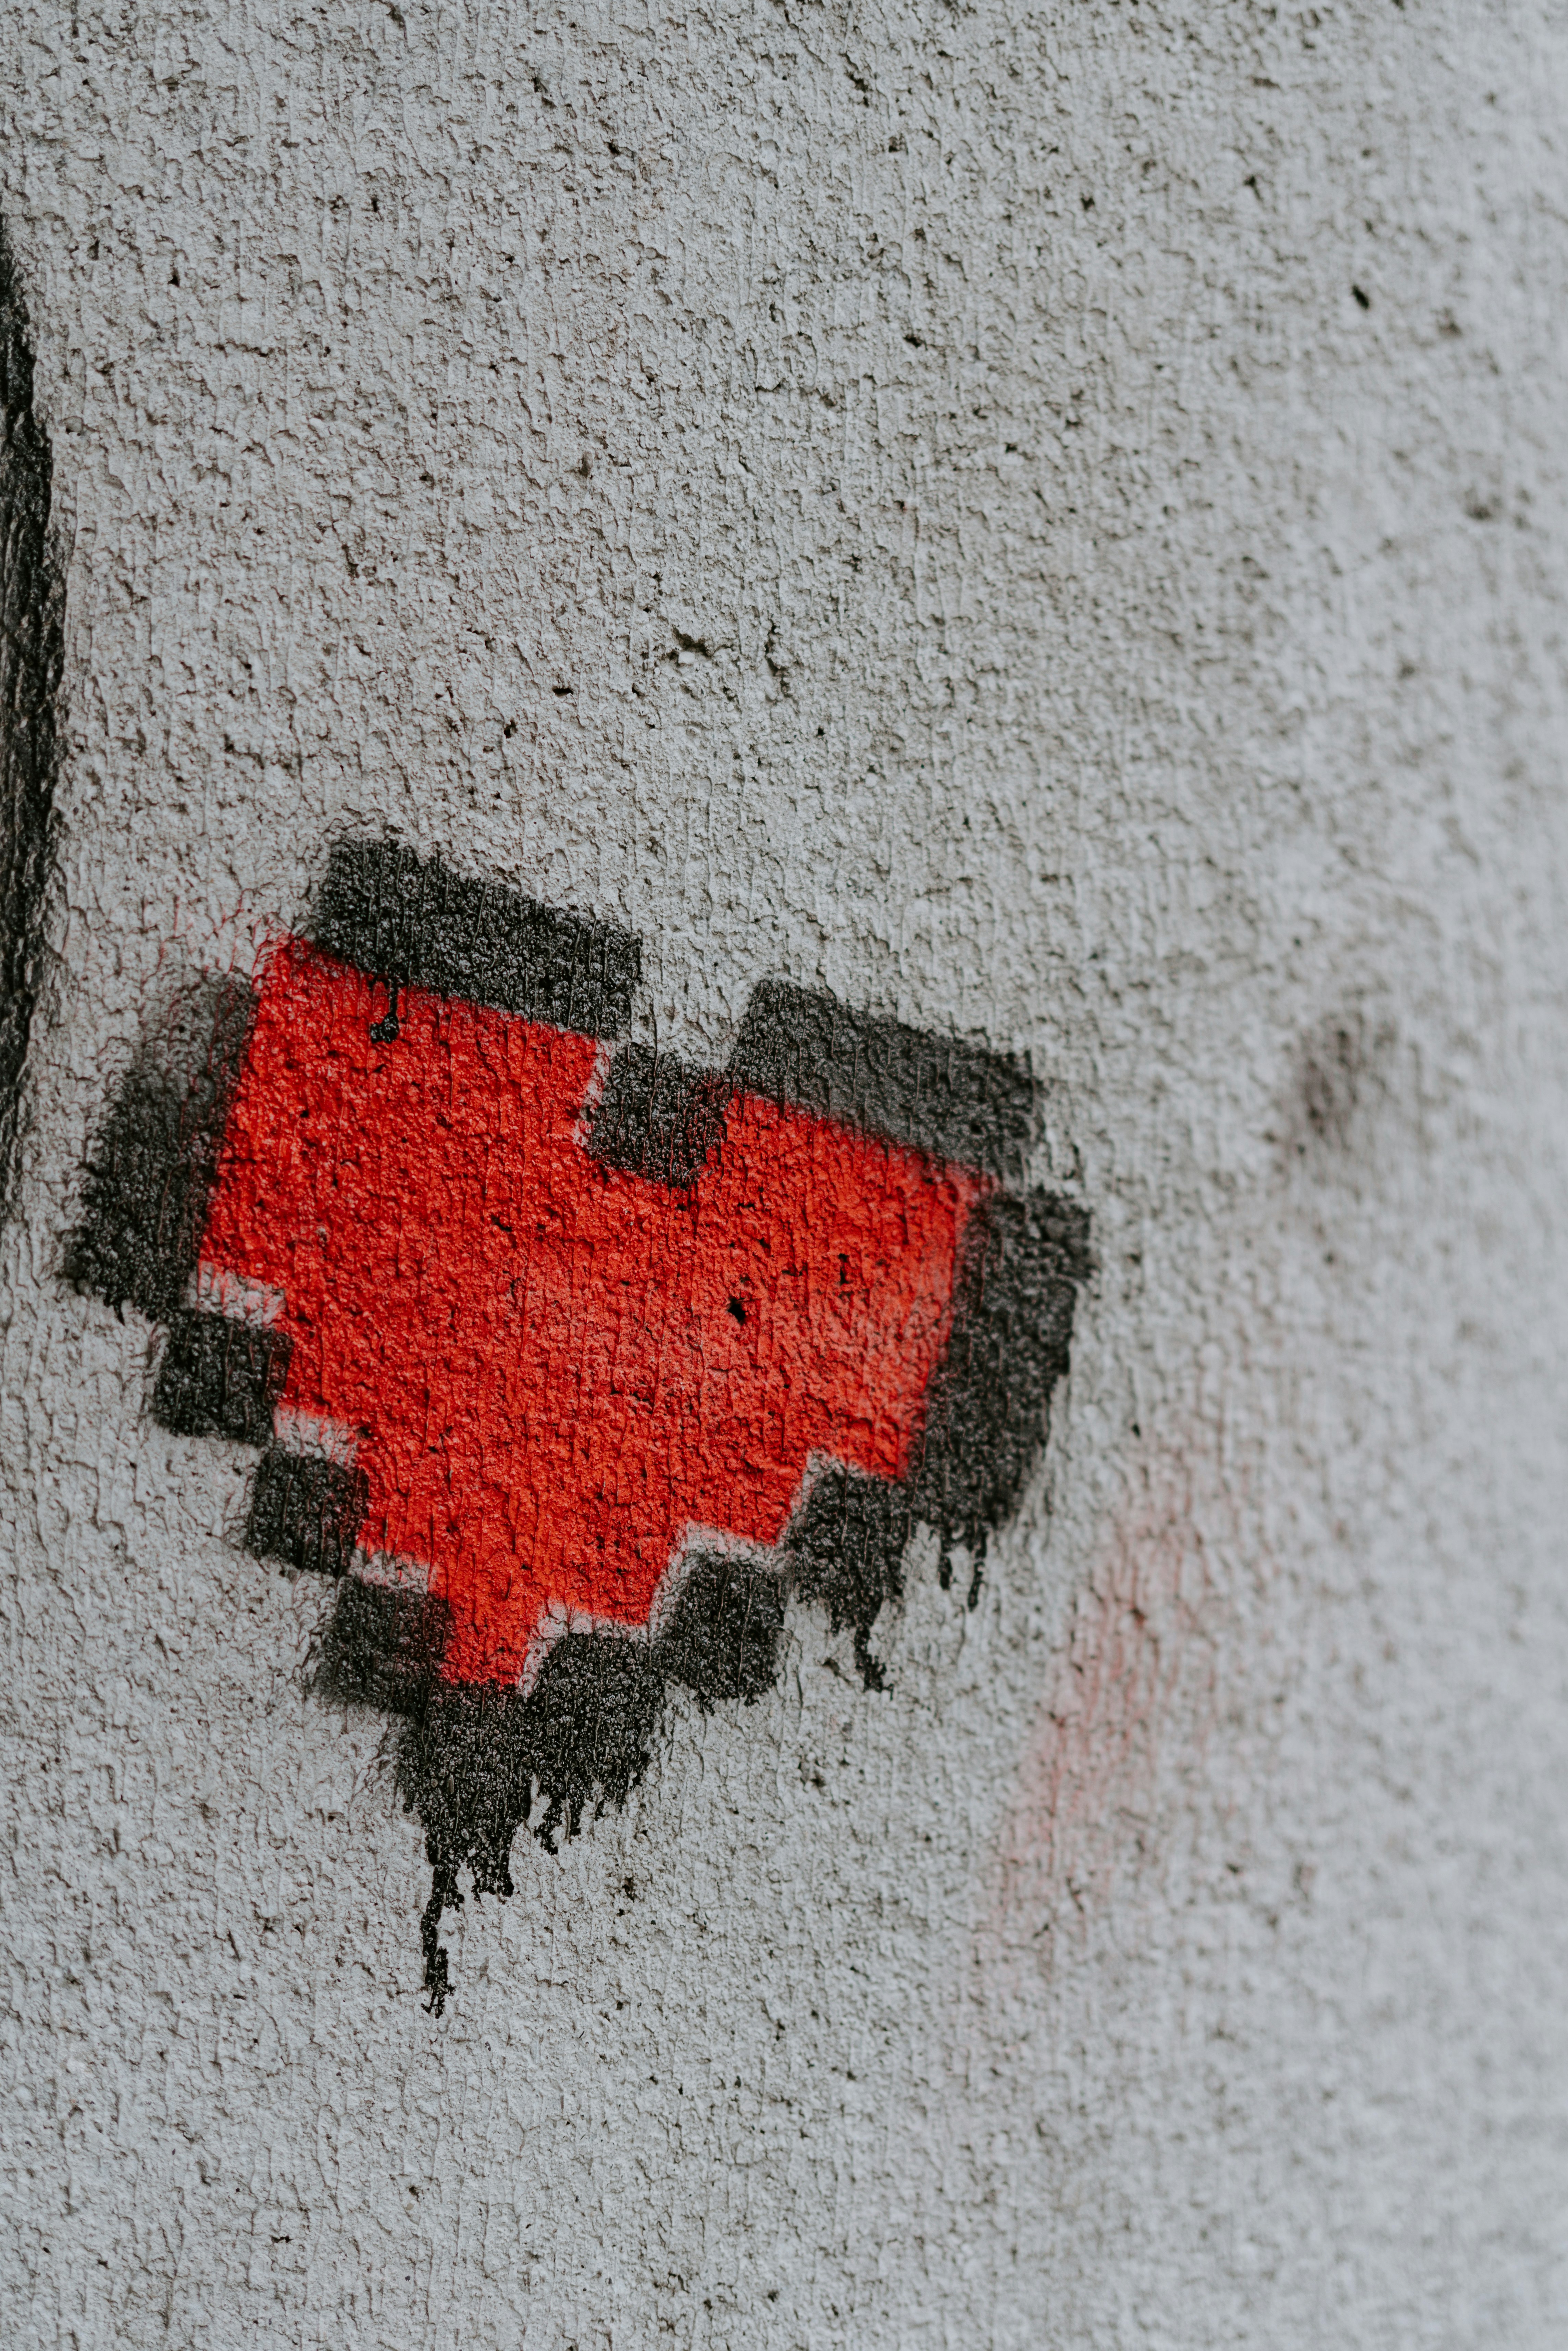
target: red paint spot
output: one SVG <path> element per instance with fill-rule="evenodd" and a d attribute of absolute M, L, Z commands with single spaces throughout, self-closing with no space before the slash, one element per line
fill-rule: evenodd
<path fill-rule="evenodd" d="M 685 1194 L 601 1165 L 582 1148 L 580 1123 L 598 1050 L 591 1040 L 411 989 L 398 1000 L 396 1039 L 372 1039 L 388 1008 L 385 987 L 292 942 L 271 963 L 230 1124 L 203 1255 L 242 1280 L 281 1291 L 293 1347 L 285 1405 L 356 1428 L 371 1497 L 363 1543 L 426 1562 L 455 1618 L 444 1670 L 455 1679 L 515 1678 L 546 1609 L 559 1607 L 638 1625 L 689 1523 L 770 1545 L 781 1533 L 814 1453 L 891 1479 L 902 1475 L 948 1325 L 961 1234 L 987 1180 L 748 1095 L 730 1099 L 725 1145 Z"/>

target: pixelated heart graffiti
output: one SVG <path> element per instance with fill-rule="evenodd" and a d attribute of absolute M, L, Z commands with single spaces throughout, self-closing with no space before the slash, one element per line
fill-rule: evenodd
<path fill-rule="evenodd" d="M 118 1094 L 93 1155 L 65 1270 L 79 1287 L 162 1328 L 152 1410 L 164 1427 L 257 1447 L 245 1541 L 251 1552 L 337 1583 L 315 1683 L 321 1697 L 392 1717 L 397 1785 L 423 1826 L 434 1879 L 422 1926 L 425 1983 L 438 2012 L 451 1988 L 441 1917 L 472 1890 L 508 1895 L 513 1839 L 525 1825 L 552 1849 L 642 1778 L 666 1684 L 678 1679 L 706 1706 L 755 1701 L 777 1679 L 788 1598 L 822 1604 L 871 1688 L 884 1684 L 872 1637 L 918 1526 L 936 1530 L 945 1587 L 961 1552 L 974 1605 L 989 1534 L 1009 1517 L 1040 1451 L 1089 1256 L 1086 1216 L 1067 1199 L 1019 1187 L 1036 1105 L 1028 1062 L 866 1015 L 778 980 L 756 990 L 724 1071 L 693 1071 L 630 1040 L 640 941 L 382 841 L 337 846 L 308 920 L 267 956 L 256 983 L 210 982 L 147 1047 Z"/>

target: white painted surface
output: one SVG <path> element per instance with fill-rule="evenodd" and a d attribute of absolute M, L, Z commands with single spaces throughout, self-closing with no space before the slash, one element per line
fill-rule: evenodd
<path fill-rule="evenodd" d="M 68 840 L 58 988 L 5 1304 L 5 2338 L 18 2345 L 598 2346 L 1556 2346 L 1568 2330 L 1564 1637 L 1564 38 L 1544 0 L 1259 6 L 762 6 L 675 16 L 636 7 L 103 6 L 15 0 L 0 27 L 0 197 L 29 273 L 70 563 Z M 519 1851 L 516 1899 L 465 1915 L 442 2022 L 417 1997 L 421 1852 L 377 1770 L 378 1727 L 328 1717 L 300 1687 L 323 1597 L 233 1547 L 246 1457 L 162 1435 L 144 1418 L 148 1331 L 62 1292 L 54 1274 L 87 1135 L 176 967 L 246 962 L 352 813 L 644 933 L 647 1029 L 687 1050 L 723 1050 L 755 979 L 774 970 L 1032 1053 L 1053 1087 L 1038 1169 L 1089 1202 L 1102 1255 L 1047 1468 L 969 1619 L 926 1571 L 892 1628 L 893 1695 L 860 1695 L 802 1614 L 785 1689 L 747 1714 L 675 1705 L 647 1786 L 562 1860 Z"/>

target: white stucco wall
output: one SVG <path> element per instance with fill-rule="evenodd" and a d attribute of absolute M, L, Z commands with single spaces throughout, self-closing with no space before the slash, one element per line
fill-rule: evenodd
<path fill-rule="evenodd" d="M 5 1238 L 4 2336 L 16 2345 L 580 2346 L 1553 2346 L 1568 2330 L 1564 1630 L 1565 332 L 1564 20 L 1545 0 L 1228 5 L 575 6 L 12 5 L 0 24 L 0 201 L 26 272 L 68 569 L 64 866 L 20 1220 Z M 1035 1173 L 1088 1204 L 1100 1251 L 1047 1461 L 971 1616 L 925 1573 L 880 1638 L 892 1693 L 861 1693 L 811 1613 L 795 1613 L 785 1687 L 750 1710 L 674 1703 L 649 1782 L 559 1859 L 519 1847 L 516 1898 L 449 1919 L 457 1993 L 434 2022 L 417 1990 L 423 1854 L 377 1768 L 381 1725 L 326 1713 L 301 1686 L 324 1595 L 234 1546 L 248 1456 L 147 1422 L 148 1331 L 64 1290 L 57 1258 L 110 1083 L 181 965 L 246 966 L 350 812 L 644 935 L 646 1033 L 712 1060 L 767 972 L 1032 1054 L 1051 1090 Z"/>

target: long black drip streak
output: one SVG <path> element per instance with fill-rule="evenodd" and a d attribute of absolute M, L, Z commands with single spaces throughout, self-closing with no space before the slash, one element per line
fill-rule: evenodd
<path fill-rule="evenodd" d="M 48 436 L 33 413 L 34 354 L 17 263 L 5 225 L 0 220 L 0 1222 L 15 1206 L 26 1062 L 38 1009 L 45 965 L 44 925 L 56 839 L 57 705 L 63 667 L 64 583 L 51 541 L 52 453 Z"/>

